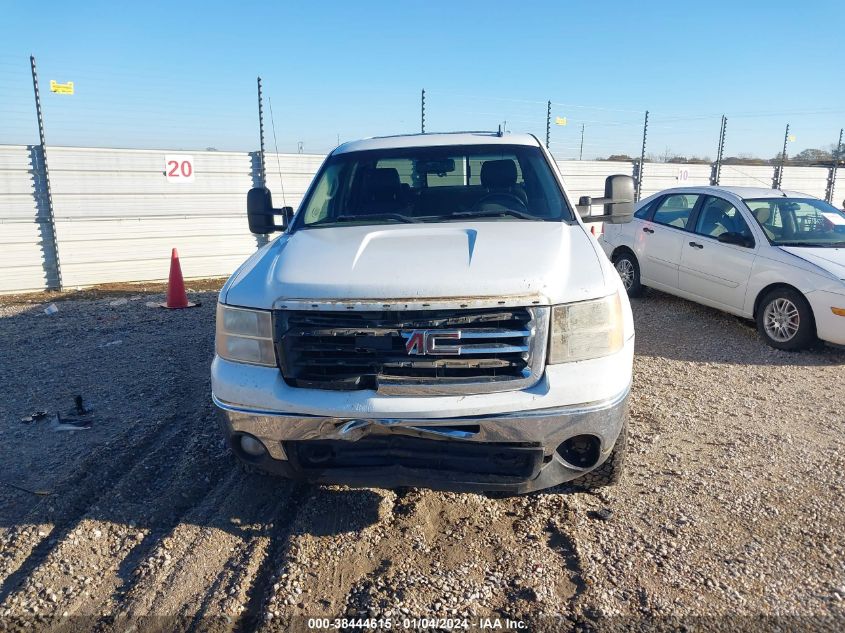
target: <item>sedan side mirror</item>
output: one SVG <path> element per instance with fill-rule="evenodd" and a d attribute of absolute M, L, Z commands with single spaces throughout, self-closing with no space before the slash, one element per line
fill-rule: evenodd
<path fill-rule="evenodd" d="M 280 209 L 274 209 L 270 190 L 262 187 L 250 189 L 247 196 L 247 211 L 249 230 L 255 234 L 266 234 L 285 230 L 293 217 L 293 207 L 284 207 Z M 277 224 L 276 216 L 281 216 L 281 223 Z"/>
<path fill-rule="evenodd" d="M 718 235 L 717 240 L 722 243 L 731 244 L 750 248 L 755 245 L 753 238 L 738 232 L 726 232 Z"/>
<path fill-rule="evenodd" d="M 592 198 L 585 196 L 579 199 L 578 211 L 584 222 L 607 222 L 613 224 L 626 223 L 632 221 L 634 210 L 634 179 L 626 175 L 613 175 L 607 177 L 605 183 L 605 196 L 601 198 Z M 590 215 L 590 208 L 593 203 L 604 205 L 604 213 L 600 215 Z"/>

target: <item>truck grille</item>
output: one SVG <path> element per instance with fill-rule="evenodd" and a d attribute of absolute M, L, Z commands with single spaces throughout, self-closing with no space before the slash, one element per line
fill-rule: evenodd
<path fill-rule="evenodd" d="M 335 390 L 377 389 L 383 393 L 416 393 L 422 395 L 457 393 L 479 393 L 520 389 L 537 381 L 544 370 L 548 308 L 526 308 L 492 308 L 457 310 L 358 311 L 280 310 L 275 312 L 276 341 L 282 374 L 290 386 Z"/>

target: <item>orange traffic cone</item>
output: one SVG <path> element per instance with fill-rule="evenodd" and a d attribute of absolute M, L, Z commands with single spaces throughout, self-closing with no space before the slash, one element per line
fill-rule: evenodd
<path fill-rule="evenodd" d="M 169 309 L 178 309 L 194 307 L 199 304 L 189 302 L 186 292 L 180 264 L 177 249 L 173 247 L 171 257 L 171 261 L 166 301 L 162 306 Z"/>

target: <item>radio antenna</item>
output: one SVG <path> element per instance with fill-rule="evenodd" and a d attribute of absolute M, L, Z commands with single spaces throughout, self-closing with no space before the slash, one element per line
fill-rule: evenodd
<path fill-rule="evenodd" d="M 277 140 L 272 107 L 272 97 L 268 98 L 271 118 L 271 123 L 273 132 L 275 153 L 276 153 L 278 171 L 283 201 L 283 205 L 287 207 L 284 187 L 282 177 Z"/>

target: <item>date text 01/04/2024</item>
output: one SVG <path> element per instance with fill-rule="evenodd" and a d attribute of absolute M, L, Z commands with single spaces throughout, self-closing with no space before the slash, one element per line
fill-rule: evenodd
<path fill-rule="evenodd" d="M 523 621 L 506 618 L 480 618 L 476 620 L 471 620 L 463 618 L 411 618 L 407 617 L 397 621 L 387 618 L 309 618 L 307 622 L 308 629 L 329 631 L 334 630 L 356 629 L 387 630 L 395 629 L 402 630 L 507 630 L 527 630 L 527 624 Z"/>

